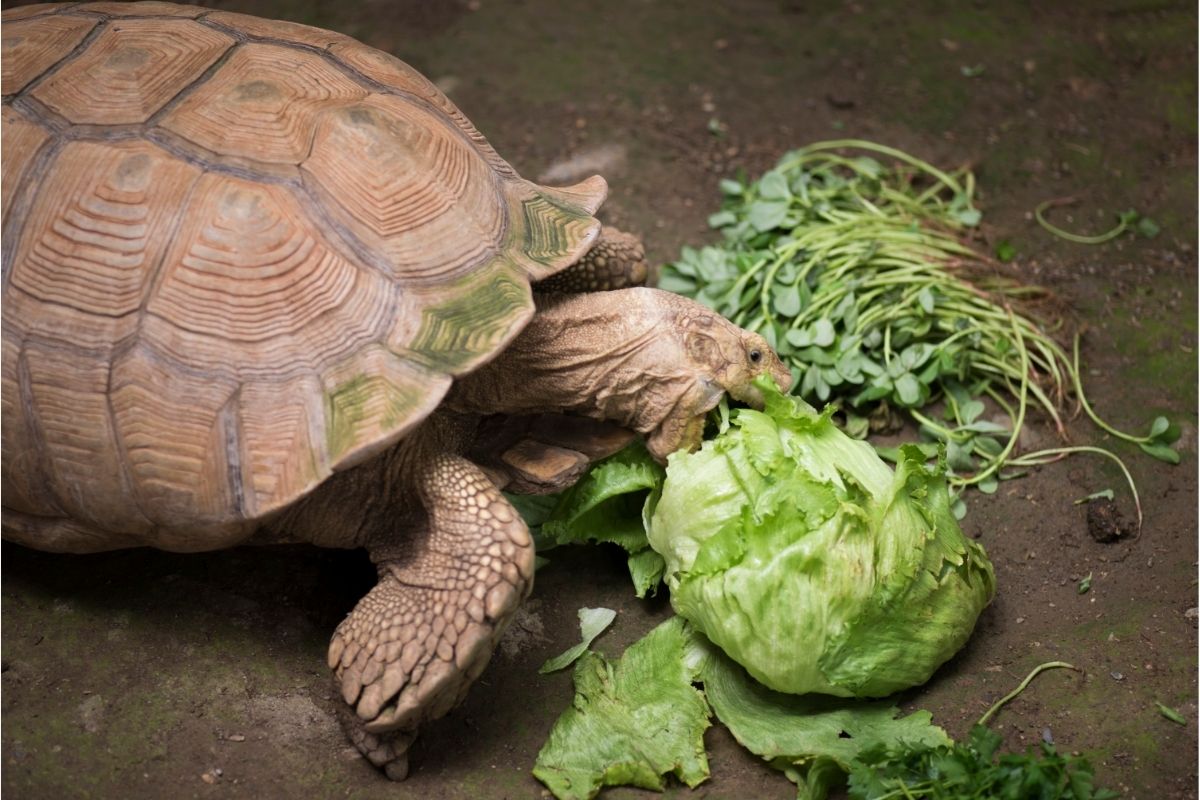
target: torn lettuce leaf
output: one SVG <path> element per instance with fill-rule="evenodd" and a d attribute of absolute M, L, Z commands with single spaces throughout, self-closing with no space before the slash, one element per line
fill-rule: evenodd
<path fill-rule="evenodd" d="M 572 664 L 581 657 L 595 639 L 616 619 L 617 611 L 606 608 L 581 608 L 578 612 L 582 640 L 556 657 L 547 660 L 539 669 L 539 674 L 546 674 L 560 670 Z"/>
<path fill-rule="evenodd" d="M 526 520 L 532 525 L 531 518 L 539 520 L 541 547 L 590 542 L 609 542 L 623 547 L 628 552 L 628 566 L 637 597 L 641 598 L 654 591 L 661 582 L 665 567 L 662 557 L 650 548 L 646 537 L 643 513 L 648 496 L 663 482 L 664 469 L 651 458 L 641 441 L 632 444 L 610 457 L 596 463 L 580 481 L 557 498 L 552 510 L 546 512 L 545 500 L 531 505 Z M 526 516 L 526 506 L 517 507 Z"/>
<path fill-rule="evenodd" d="M 595 797 L 603 786 L 629 785 L 656 790 L 665 789 L 665 775 L 672 774 L 692 788 L 710 776 L 702 735 L 709 726 L 710 711 L 702 693 L 692 685 L 693 674 L 684 658 L 688 636 L 681 618 L 675 617 L 658 626 L 613 662 L 589 650 L 576 664 L 574 672 L 575 696 L 572 705 L 559 717 L 539 755 L 532 773 L 560 800 L 582 800 Z"/>
<path fill-rule="evenodd" d="M 798 787 L 798 800 L 824 800 L 832 789 L 842 786 L 860 754 L 872 748 L 933 747 L 952 744 L 945 731 L 931 723 L 931 713 L 922 710 L 897 719 L 898 709 L 889 701 L 865 701 L 817 695 L 798 696 L 776 692 L 755 681 L 744 669 L 699 634 L 689 641 L 688 659 L 704 686 L 705 695 L 715 715 L 743 746 L 784 772 Z"/>
<path fill-rule="evenodd" d="M 796 694 L 816 692 L 845 697 L 880 697 L 922 683 L 966 642 L 979 615 L 994 595 L 994 572 L 981 546 L 965 537 L 951 512 L 943 466 L 929 467 L 921 450 L 903 445 L 895 472 L 865 442 L 851 439 L 831 422 L 831 408 L 820 414 L 800 399 L 782 394 L 764 380 L 765 411 L 738 410 L 728 431 L 705 443 L 699 452 L 672 454 L 661 493 L 651 494 L 648 507 L 650 545 L 663 556 L 673 607 L 767 687 Z"/>

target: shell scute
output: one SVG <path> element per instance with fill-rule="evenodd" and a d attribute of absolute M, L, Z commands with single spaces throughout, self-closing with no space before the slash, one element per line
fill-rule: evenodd
<path fill-rule="evenodd" d="M 347 40 L 333 45 L 328 51 L 341 61 L 362 74 L 394 90 L 409 93 L 429 103 L 448 117 L 461 132 L 468 138 L 491 167 L 499 174 L 508 177 L 516 177 L 516 173 L 458 108 L 435 84 L 402 60 L 380 50 L 366 46 L 354 40 Z"/>
<path fill-rule="evenodd" d="M 243 479 L 247 516 L 262 516 L 285 506 L 323 480 L 331 471 L 325 446 L 323 392 L 321 382 L 315 374 L 307 374 L 282 382 L 251 382 L 244 385 L 237 400 L 243 451 Z"/>
<path fill-rule="evenodd" d="M 188 18 L 196 18 L 208 10 L 202 7 L 165 2 L 157 0 L 138 0 L 134 2 L 95 2 L 84 5 L 81 10 L 118 17 L 127 16 L 166 16 Z"/>
<path fill-rule="evenodd" d="M 570 251 L 580 241 L 592 241 L 598 233 L 598 224 L 587 210 L 563 201 L 561 196 L 546 190 L 538 190 L 530 185 L 531 193 L 520 201 L 520 217 L 523 223 L 514 229 L 521 238 L 513 243 L 513 250 L 522 256 L 522 263 L 529 275 L 535 280 L 548 277 L 561 269 L 562 253 Z"/>
<path fill-rule="evenodd" d="M 40 15 L 57 13 L 76 4 L 51 2 L 49 3 L 40 3 L 3 9 L 0 13 L 0 21 L 6 24 Z"/>
<path fill-rule="evenodd" d="M 75 124 L 141 124 L 193 82 L 234 43 L 227 35 L 189 20 L 171 19 L 128 19 L 107 24 L 85 50 L 32 90 L 31 95 Z"/>
<path fill-rule="evenodd" d="M 28 168 L 45 142 L 49 139 L 49 135 L 45 129 L 26 118 L 11 106 L 4 106 L 2 112 L 2 124 L 0 124 L 0 149 L 4 154 L 4 158 L 0 160 L 0 205 L 4 218 L 7 219 L 12 201 Z"/>
<path fill-rule="evenodd" d="M 318 116 L 341 103 L 363 98 L 368 92 L 316 54 L 272 44 L 253 43 L 240 46 L 213 75 L 167 114 L 160 123 L 163 128 L 217 155 L 253 161 L 296 165 L 307 157 Z"/>
<path fill-rule="evenodd" d="M 141 337 L 179 362 L 195 369 L 228 374 L 239 379 L 281 379 L 318 369 L 381 337 L 390 320 L 396 286 L 385 277 L 346 258 L 328 242 L 287 187 L 265 184 L 210 172 L 200 179 L 164 263 L 155 289 L 147 303 Z"/>
<path fill-rule="evenodd" d="M 176 369 L 141 344 L 113 360 L 110 394 L 113 416 L 132 484 L 132 500 L 150 522 L 170 529 L 184 523 L 196 526 L 220 526 L 243 518 L 240 482 L 235 480 L 238 452 L 228 444 L 237 439 L 234 416 L 224 412 L 238 389 L 235 382 L 212 375 L 202 375 Z"/>
<path fill-rule="evenodd" d="M 2 35 L 4 56 L 0 61 L 0 94 L 7 96 L 17 93 L 75 49 L 98 23 L 97 19 L 63 15 L 53 15 L 4 22 Z"/>
<path fill-rule="evenodd" d="M 14 259 L 6 302 L 17 304 L 17 315 L 32 332 L 89 348 L 105 348 L 133 331 L 152 276 L 170 240 L 178 206 L 184 202 L 201 171 L 178 160 L 145 141 L 75 142 L 65 146 L 39 190 L 26 220 Z"/>
<path fill-rule="evenodd" d="M 323 50 L 328 49 L 335 45 L 355 41 L 351 37 L 338 33 L 295 22 L 280 20 L 269 20 L 237 12 L 215 11 L 205 16 L 207 20 L 257 39 L 263 39 L 295 42 Z"/>
<path fill-rule="evenodd" d="M 37 441 L 32 413 L 24 401 L 23 395 L 28 391 L 28 376 L 27 365 L 23 371 L 22 338 L 19 333 L 6 324 L 0 339 L 2 354 L 2 367 L 0 371 L 0 438 L 4 455 L 4 468 L 0 478 L 0 488 L 5 508 L 33 515 L 50 515 L 62 513 L 47 489 L 48 483 L 41 457 L 42 449 Z M 11 317 L 11 310 L 5 309 L 6 323 Z"/>
<path fill-rule="evenodd" d="M 422 308 L 420 324 L 410 341 L 395 345 L 403 346 L 434 369 L 456 375 L 464 374 L 497 351 L 525 325 L 532 314 L 531 288 L 521 271 L 510 265 L 499 263 L 457 286 L 445 299 Z"/>
<path fill-rule="evenodd" d="M 383 346 L 370 346 L 324 375 L 326 448 L 335 471 L 351 467 L 382 451 L 393 443 L 438 405 L 451 383 L 449 376 L 429 371 Z"/>
<path fill-rule="evenodd" d="M 504 202 L 498 178 L 478 153 L 433 113 L 399 98 L 374 94 L 367 99 L 323 114 L 317 130 L 311 156 L 301 166 L 304 181 L 318 192 L 337 221 L 391 265 L 396 277 L 407 285 L 430 285 L 452 280 L 484 264 L 496 254 L 506 226 Z"/>
<path fill-rule="evenodd" d="M 84 352 L 40 342 L 31 342 L 26 346 L 32 407 L 38 418 L 47 458 L 45 467 L 49 485 L 56 496 L 60 508 L 73 518 L 94 524 L 100 523 L 136 534 L 147 531 L 151 524 L 119 493 L 111 491 L 114 477 L 123 473 L 108 402 L 109 354 Z"/>

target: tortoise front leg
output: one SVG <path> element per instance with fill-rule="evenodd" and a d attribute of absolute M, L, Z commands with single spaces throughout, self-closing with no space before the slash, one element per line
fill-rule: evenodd
<path fill-rule="evenodd" d="M 649 274 L 649 268 L 646 262 L 643 244 L 637 236 L 606 226 L 602 230 L 596 243 L 582 259 L 566 269 L 536 284 L 534 289 L 539 292 L 570 293 L 613 290 L 646 284 Z"/>
<path fill-rule="evenodd" d="M 422 465 L 416 488 L 426 511 L 426 531 L 401 531 L 368 544 L 379 573 L 379 581 L 336 629 L 329 650 L 329 663 L 342 696 L 353 712 L 343 715 L 349 736 L 361 752 L 396 781 L 407 775 L 407 751 L 421 723 L 440 717 L 460 702 L 487 664 L 501 634 L 518 605 L 532 588 L 534 549 L 527 527 L 513 508 L 478 467 L 460 456 L 438 453 Z"/>

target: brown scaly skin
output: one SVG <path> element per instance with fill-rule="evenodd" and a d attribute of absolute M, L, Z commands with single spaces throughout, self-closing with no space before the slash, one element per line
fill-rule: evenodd
<path fill-rule="evenodd" d="M 792 378 L 760 336 L 743 331 L 697 303 L 656 289 L 637 288 L 592 294 L 539 297 L 539 313 L 495 362 L 462 378 L 438 411 L 392 449 L 359 467 L 337 474 L 270 526 L 267 536 L 339 547 L 366 547 L 377 566 L 379 581 L 337 628 L 329 648 L 329 663 L 346 706 L 342 721 L 358 750 L 396 781 L 406 777 L 407 753 L 421 723 L 441 717 L 461 701 L 486 664 L 514 610 L 532 589 L 534 549 L 527 527 L 485 471 L 462 455 L 475 447 L 481 414 L 565 413 L 615 422 L 646 435 L 650 451 L 661 461 L 673 450 L 698 446 L 705 415 L 726 391 L 744 402 L 762 402 L 751 382 L 764 373 L 786 387 Z M 573 442 L 590 456 L 619 445 L 624 440 L 593 426 Z M 532 425 L 542 438 L 571 444 L 573 431 L 541 420 Z"/>
<path fill-rule="evenodd" d="M 513 611 L 532 588 L 534 547 L 526 525 L 482 469 L 460 455 L 473 438 L 476 419 L 438 411 L 392 449 L 361 466 L 333 476 L 313 495 L 292 507 L 263 534 L 266 541 L 299 540 L 326 546 L 367 548 L 378 569 L 378 582 L 336 629 L 327 656 L 336 687 L 346 704 L 340 715 L 348 736 L 365 757 L 394 780 L 402 780 L 408 772 L 407 750 L 423 722 L 441 717 L 459 703 L 485 667 Z"/>
<path fill-rule="evenodd" d="M 597 241 L 585 256 L 570 268 L 537 283 L 534 289 L 539 292 L 559 292 L 563 293 L 607 291 L 645 284 L 649 275 L 649 270 L 643 245 L 637 237 L 606 225 L 602 230 Z"/>
<path fill-rule="evenodd" d="M 679 448 L 694 449 L 700 443 L 705 416 L 727 391 L 735 399 L 760 407 L 763 399 L 752 383 L 757 375 L 769 374 L 781 388 L 790 386 L 791 375 L 761 336 L 742 330 L 702 305 L 669 292 L 647 288 L 632 288 L 617 291 L 582 295 L 541 295 L 535 320 L 494 360 L 454 385 L 442 407 L 460 411 L 523 414 L 554 410 L 613 422 L 645 435 L 650 453 L 660 461 Z"/>

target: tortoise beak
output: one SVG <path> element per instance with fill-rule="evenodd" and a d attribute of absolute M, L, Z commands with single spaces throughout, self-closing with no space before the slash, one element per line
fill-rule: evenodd
<path fill-rule="evenodd" d="M 769 368 L 769 373 L 775 383 L 782 393 L 788 393 L 794 382 L 794 378 L 789 368 L 772 352 L 770 357 L 772 361 Z"/>
<path fill-rule="evenodd" d="M 768 375 L 782 392 L 787 393 L 793 383 L 793 377 L 789 369 L 770 348 L 765 350 L 763 362 L 752 374 L 744 385 L 729 388 L 729 395 L 736 400 L 747 404 L 757 410 L 762 410 L 764 406 L 764 399 L 760 390 L 752 381 L 760 375 Z"/>

